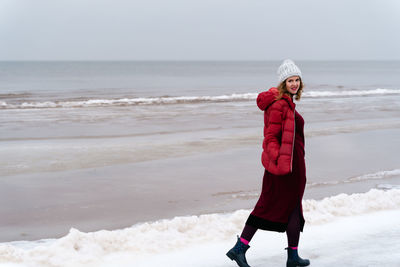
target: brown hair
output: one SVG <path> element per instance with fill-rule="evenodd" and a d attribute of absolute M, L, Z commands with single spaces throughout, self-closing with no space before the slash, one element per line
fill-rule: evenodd
<path fill-rule="evenodd" d="M 286 87 L 286 80 L 288 79 L 286 79 L 280 83 L 277 88 L 279 93 L 278 97 L 277 95 L 277 100 L 281 99 L 283 96 L 285 94 L 289 96 L 291 96 L 291 95 L 288 91 Z M 299 76 L 300 82 L 300 86 L 295 96 L 295 100 L 299 101 L 301 97 L 303 91 L 304 85 L 301 78 Z"/>

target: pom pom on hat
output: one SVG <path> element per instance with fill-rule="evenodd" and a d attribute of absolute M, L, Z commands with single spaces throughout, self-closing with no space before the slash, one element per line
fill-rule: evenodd
<path fill-rule="evenodd" d="M 279 83 L 280 82 L 282 82 L 288 78 L 294 76 L 298 76 L 302 79 L 302 75 L 300 70 L 291 59 L 287 59 L 283 61 L 283 62 L 279 67 L 277 72 L 278 74 Z"/>

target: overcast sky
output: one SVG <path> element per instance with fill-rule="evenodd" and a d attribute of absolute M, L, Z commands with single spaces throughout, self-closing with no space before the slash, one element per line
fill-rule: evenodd
<path fill-rule="evenodd" d="M 371 60 L 400 60 L 400 0 L 255 0 L 47 0 L 0 0 L 0 60 L 280 60 L 284 58 L 292 58 L 296 60 Z"/>

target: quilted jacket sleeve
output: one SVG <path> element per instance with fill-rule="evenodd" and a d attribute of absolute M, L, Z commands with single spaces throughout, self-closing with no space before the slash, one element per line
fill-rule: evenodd
<path fill-rule="evenodd" d="M 281 143 L 282 130 L 283 116 L 283 108 L 280 102 L 278 101 L 271 105 L 265 135 L 265 139 L 266 151 L 270 159 L 274 161 L 277 161 L 279 154 Z"/>

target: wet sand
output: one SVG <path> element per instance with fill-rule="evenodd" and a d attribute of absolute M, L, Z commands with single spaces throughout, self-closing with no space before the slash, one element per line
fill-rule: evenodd
<path fill-rule="evenodd" d="M 260 161 L 261 146 L 244 146 L 217 152 L 202 153 L 188 156 L 143 162 L 69 171 L 25 174 L 1 177 L 0 184 L 0 221 L 0 242 L 19 240 L 33 240 L 45 238 L 55 238 L 65 235 L 71 227 L 87 232 L 103 229 L 118 229 L 131 226 L 136 223 L 185 215 L 232 211 L 243 208 L 253 208 L 261 186 L 263 171 Z M 338 181 L 365 174 L 386 170 L 400 169 L 397 153 L 400 147 L 399 129 L 367 131 L 356 133 L 314 137 L 306 139 L 306 152 L 308 183 L 319 183 L 329 181 Z M 365 192 L 379 184 L 400 184 L 400 176 L 384 179 L 327 185 L 311 186 L 306 189 L 305 198 L 320 198 L 340 193 Z"/>

